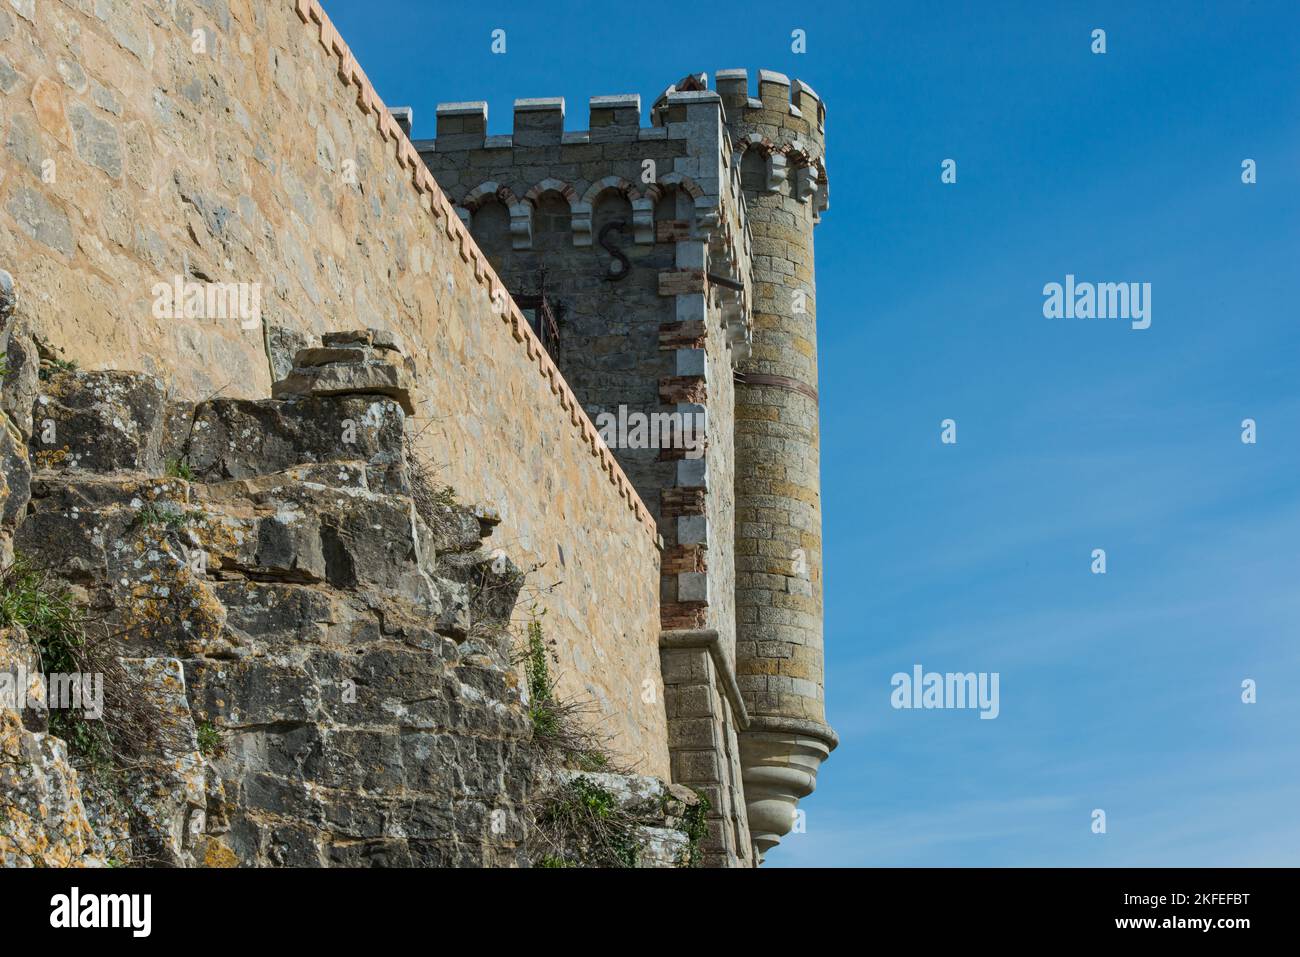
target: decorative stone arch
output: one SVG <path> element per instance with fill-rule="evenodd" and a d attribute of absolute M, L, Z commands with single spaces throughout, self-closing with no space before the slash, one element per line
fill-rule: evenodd
<path fill-rule="evenodd" d="M 671 187 L 683 190 L 697 203 L 706 197 L 704 190 L 689 177 L 679 172 L 673 172 L 658 178 L 656 186 L 661 188 Z"/>
<path fill-rule="evenodd" d="M 497 201 L 503 204 L 509 212 L 511 244 L 513 249 L 530 249 L 532 241 L 532 215 L 533 207 L 527 203 L 521 203 L 509 187 L 488 180 L 468 192 L 460 205 L 472 215 L 488 202 Z"/>
<path fill-rule="evenodd" d="M 734 159 L 737 170 L 741 168 L 746 153 L 755 149 L 765 160 L 765 180 L 763 188 L 767 193 L 779 191 L 786 180 L 788 171 L 788 159 L 784 147 L 779 147 L 769 138 L 758 133 L 750 133 L 737 140 Z"/>
<path fill-rule="evenodd" d="M 789 160 L 789 166 L 794 170 L 793 187 L 794 199 L 801 203 L 808 203 L 820 190 L 820 183 L 826 182 L 826 171 L 819 160 L 799 138 L 782 147 Z"/>
<path fill-rule="evenodd" d="M 811 162 L 812 154 L 810 148 L 800 139 L 796 138 L 783 144 L 778 148 L 792 164 L 806 164 Z"/>
<path fill-rule="evenodd" d="M 661 177 L 654 183 L 647 186 L 644 195 L 652 204 L 657 203 L 671 191 L 675 189 L 683 191 L 692 198 L 692 202 L 698 207 L 708 203 L 707 197 L 702 188 L 689 177 L 679 172 L 672 172 Z"/>
<path fill-rule="evenodd" d="M 719 217 L 714 203 L 700 186 L 688 176 L 678 172 L 673 172 L 658 178 L 657 182 L 648 186 L 645 192 L 651 210 L 671 190 L 678 190 L 691 197 L 695 215 L 696 225 L 709 229 L 716 225 Z"/>
<path fill-rule="evenodd" d="M 770 138 L 758 133 L 748 133 L 737 140 L 734 152 L 738 154 L 742 154 L 752 148 L 758 150 L 766 156 L 778 150 L 775 144 Z"/>
<path fill-rule="evenodd" d="M 476 211 L 486 202 L 496 200 L 501 202 L 508 207 L 516 205 L 519 201 L 513 192 L 508 186 L 500 185 L 493 181 L 487 181 L 469 191 L 464 198 L 461 205 L 472 213 Z"/>
<path fill-rule="evenodd" d="M 592 246 L 592 219 L 594 207 L 600 196 L 609 191 L 614 191 L 623 195 L 632 205 L 634 241 L 639 244 L 654 244 L 654 210 L 655 200 L 646 197 L 630 182 L 619 176 L 611 175 L 592 183 L 584 193 L 581 202 L 574 207 L 574 246 Z"/>
<path fill-rule="evenodd" d="M 575 205 L 577 201 L 576 192 L 570 184 L 553 178 L 545 178 L 526 191 L 522 199 L 511 206 L 511 227 L 515 249 L 532 249 L 534 214 L 543 197 L 549 194 L 557 194 L 569 205 L 571 212 L 576 216 Z"/>
<path fill-rule="evenodd" d="M 642 197 L 641 193 L 632 183 L 620 176 L 612 175 L 592 183 L 583 194 L 581 203 L 589 206 L 594 204 L 601 194 L 607 191 L 612 190 L 622 193 L 631 203 Z"/>
<path fill-rule="evenodd" d="M 781 150 L 787 158 L 789 166 L 795 170 L 795 177 L 793 183 L 793 195 L 800 203 L 806 203 L 819 192 L 821 183 L 825 181 L 824 168 L 819 160 L 802 140 L 796 138 L 788 143 L 782 145 Z"/>
<path fill-rule="evenodd" d="M 523 199 L 535 207 L 542 197 L 548 193 L 556 193 L 562 196 L 572 209 L 579 201 L 575 189 L 569 184 L 553 178 L 546 178 L 529 189 Z"/>

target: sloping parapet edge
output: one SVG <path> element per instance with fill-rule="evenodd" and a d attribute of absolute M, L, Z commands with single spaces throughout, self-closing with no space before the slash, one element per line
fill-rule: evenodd
<path fill-rule="evenodd" d="M 459 217 L 396 118 L 390 112 L 318 0 L 280 0 L 291 4 L 304 26 L 317 28 L 317 39 L 325 52 L 338 58 L 337 74 L 341 83 L 357 88 L 356 106 L 365 116 L 373 116 L 377 133 L 386 141 L 392 141 L 397 163 L 410 171 L 411 183 L 435 221 L 440 221 L 447 238 L 464 262 L 472 265 L 475 279 L 485 288 L 489 301 L 510 330 L 513 341 L 525 349 L 528 359 L 535 362 L 538 375 L 547 382 L 560 408 L 609 479 L 644 531 L 656 542 L 659 534 L 653 517 L 520 310 Z"/>

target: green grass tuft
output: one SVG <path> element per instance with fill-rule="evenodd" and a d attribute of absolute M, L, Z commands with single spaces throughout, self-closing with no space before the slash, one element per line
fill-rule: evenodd
<path fill-rule="evenodd" d="M 84 616 L 69 594 L 45 571 L 20 554 L 0 576 L 0 626 L 22 626 L 38 654 L 41 671 L 45 674 L 72 674 L 102 670 L 87 662 L 90 657 Z M 95 770 L 107 769 L 112 763 L 112 742 L 103 723 L 89 720 L 78 710 L 52 710 L 49 714 L 50 733 L 67 741 L 71 751 Z"/>
<path fill-rule="evenodd" d="M 198 510 L 164 509 L 150 503 L 142 507 L 136 517 L 136 522 L 143 527 L 154 527 L 161 526 L 171 530 L 179 529 L 192 522 L 200 523 L 206 520 L 207 516 L 205 512 Z"/>
<path fill-rule="evenodd" d="M 183 479 L 191 482 L 195 480 L 195 473 L 187 461 L 183 458 L 171 458 L 166 461 L 165 473 L 167 477 Z"/>
<path fill-rule="evenodd" d="M 220 729 L 209 721 L 201 721 L 196 724 L 196 732 L 199 751 L 207 758 L 221 754 L 224 750 L 224 746 Z"/>

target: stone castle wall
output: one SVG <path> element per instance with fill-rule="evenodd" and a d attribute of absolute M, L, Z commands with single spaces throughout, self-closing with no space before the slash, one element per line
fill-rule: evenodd
<path fill-rule="evenodd" d="M 455 212 L 315 0 L 102 1 L 92 3 L 13 3 L 0 10 L 0 260 L 19 280 L 24 318 L 84 368 L 136 369 L 154 374 L 180 399 L 266 397 L 287 353 L 327 331 L 367 326 L 399 332 L 414 362 L 420 402 L 411 421 L 422 448 L 464 500 L 497 507 L 503 518 L 494 540 L 522 565 L 543 564 L 535 575 L 550 634 L 559 640 L 561 692 L 591 697 L 616 750 L 645 773 L 668 777 L 667 737 L 659 663 L 660 583 L 655 521 Z M 180 280 L 261 284 L 261 321 L 248 328 L 235 319 L 158 318 L 155 286 Z"/>

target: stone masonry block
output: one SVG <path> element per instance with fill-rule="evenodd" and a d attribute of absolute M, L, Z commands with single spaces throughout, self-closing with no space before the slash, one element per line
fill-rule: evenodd
<path fill-rule="evenodd" d="M 675 375 L 681 377 L 692 376 L 707 377 L 707 354 L 705 349 L 680 349 L 675 352 Z"/>
<path fill-rule="evenodd" d="M 686 572 L 678 575 L 677 579 L 678 591 L 678 600 L 684 602 L 696 602 L 709 603 L 710 599 L 709 578 L 707 573 L 697 572 Z"/>
<path fill-rule="evenodd" d="M 717 722 L 712 718 L 680 718 L 669 722 L 669 748 L 675 750 L 681 748 L 717 748 L 720 744 Z"/>
<path fill-rule="evenodd" d="M 713 678 L 712 661 L 706 648 L 673 648 L 661 650 L 661 663 L 662 675 L 665 686 L 676 685 L 711 685 Z"/>
<path fill-rule="evenodd" d="M 716 713 L 716 696 L 710 684 L 698 684 L 666 685 L 665 690 L 666 707 L 669 718 L 713 718 Z"/>
<path fill-rule="evenodd" d="M 707 487 L 707 479 L 708 475 L 707 462 L 703 457 L 695 459 L 683 459 L 678 461 L 676 467 L 676 485 L 680 487 Z"/>
<path fill-rule="evenodd" d="M 708 544 L 709 521 L 707 515 L 688 515 L 677 518 L 677 535 L 679 544 Z"/>

